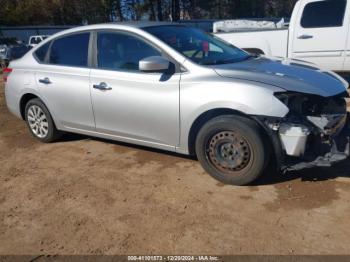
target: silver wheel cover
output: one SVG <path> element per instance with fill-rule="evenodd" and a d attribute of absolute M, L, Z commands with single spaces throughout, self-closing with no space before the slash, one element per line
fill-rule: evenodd
<path fill-rule="evenodd" d="M 27 112 L 27 117 L 28 123 L 33 133 L 39 138 L 44 138 L 48 135 L 49 129 L 49 124 L 46 116 L 44 112 L 40 107 L 36 105 L 31 105 L 33 106 L 30 106 Z"/>

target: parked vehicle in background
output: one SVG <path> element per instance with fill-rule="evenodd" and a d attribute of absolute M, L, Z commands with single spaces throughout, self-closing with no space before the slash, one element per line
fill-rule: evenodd
<path fill-rule="evenodd" d="M 0 68 L 5 68 L 8 64 L 8 55 L 9 47 L 8 49 L 7 45 L 0 45 Z"/>
<path fill-rule="evenodd" d="M 218 22 L 214 27 L 216 36 L 236 46 L 253 53 L 263 54 L 270 56 L 297 59 L 307 61 L 316 64 L 325 69 L 340 72 L 350 72 L 350 36 L 349 32 L 350 14 L 350 6 L 347 0 L 301 0 L 296 3 L 290 22 L 289 28 L 253 30 L 242 31 L 232 27 L 233 32 L 227 32 L 227 28 L 229 28 L 230 21 L 225 22 Z M 222 27 L 226 32 L 222 32 Z"/>
<path fill-rule="evenodd" d="M 236 185 L 244 185 L 257 179 L 272 160 L 279 170 L 292 170 L 318 166 L 329 166 L 349 157 L 350 138 L 345 98 L 349 96 L 346 90 L 349 84 L 338 75 L 301 62 L 254 56 L 200 30 L 173 23 L 136 23 L 96 25 L 72 29 L 53 36 L 26 54 L 23 58 L 11 62 L 9 67 L 4 70 L 6 102 L 10 112 L 25 120 L 32 135 L 42 142 L 51 142 L 58 138 L 62 131 L 78 133 L 136 144 L 186 154 L 196 155 L 206 171 L 219 181 Z"/>
<path fill-rule="evenodd" d="M 221 23 L 222 22 L 227 23 L 227 22 L 231 23 L 231 21 L 249 21 L 253 23 L 264 23 L 264 22 L 277 24 L 278 23 L 282 21 L 284 21 L 284 25 L 288 25 L 290 20 L 288 19 L 290 18 L 275 18 L 271 17 L 273 18 L 248 18 L 232 20 L 228 20 L 208 19 L 201 19 L 185 20 L 181 20 L 177 22 L 177 23 L 202 30 L 208 33 L 218 32 L 215 29 L 216 25 L 220 25 Z"/>
<path fill-rule="evenodd" d="M 16 45 L 18 46 L 13 46 L 9 48 L 8 57 L 9 62 L 20 58 L 24 56 L 31 48 L 30 46 L 24 45 Z"/>
<path fill-rule="evenodd" d="M 28 52 L 28 51 L 32 48 L 28 46 L 21 44 L 23 45 L 7 46 L 0 47 L 0 60 L 1 68 L 3 68 L 7 67 L 12 60 L 18 59 L 20 58 Z"/>
<path fill-rule="evenodd" d="M 4 57 L 6 55 L 7 51 L 7 45 L 0 45 L 0 57 Z"/>
<path fill-rule="evenodd" d="M 17 38 L 13 37 L 0 37 L 0 46 L 4 46 L 2 45 L 9 46 L 18 44 L 18 40 L 19 41 Z"/>
<path fill-rule="evenodd" d="M 34 47 L 40 43 L 44 40 L 50 36 L 44 35 L 38 35 L 36 36 L 31 36 L 29 39 L 28 46 L 33 47 Z"/>
<path fill-rule="evenodd" d="M 193 20 L 181 20 L 177 22 L 187 26 L 195 28 L 200 29 L 208 33 L 212 33 L 213 31 L 213 27 L 215 22 L 219 21 L 221 20 L 209 19 L 197 19 Z"/>

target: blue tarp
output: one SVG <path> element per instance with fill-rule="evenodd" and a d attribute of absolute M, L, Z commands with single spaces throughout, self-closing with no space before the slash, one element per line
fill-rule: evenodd
<path fill-rule="evenodd" d="M 32 26 L 10 27 L 1 27 L 0 25 L 0 37 L 13 38 L 15 38 L 22 41 L 26 43 L 28 43 L 29 37 L 33 35 L 52 35 L 58 32 L 74 27 L 75 26 Z"/>

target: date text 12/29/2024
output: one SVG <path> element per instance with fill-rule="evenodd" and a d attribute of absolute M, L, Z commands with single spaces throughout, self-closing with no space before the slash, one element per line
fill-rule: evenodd
<path fill-rule="evenodd" d="M 219 257 L 215 256 L 207 256 L 203 255 L 205 256 L 128 256 L 128 261 L 218 261 L 220 260 Z"/>

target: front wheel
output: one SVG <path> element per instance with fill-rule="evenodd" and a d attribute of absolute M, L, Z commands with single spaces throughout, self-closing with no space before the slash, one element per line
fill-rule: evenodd
<path fill-rule="evenodd" d="M 262 173 L 269 159 L 268 151 L 263 141 L 263 135 L 261 129 L 256 123 L 249 119 L 243 117 L 231 115 L 233 116 L 220 116 L 213 119 L 206 123 L 199 132 L 196 141 L 196 151 L 198 159 L 206 171 L 214 178 L 226 184 L 237 185 L 245 185 L 250 183 L 257 179 Z"/>

